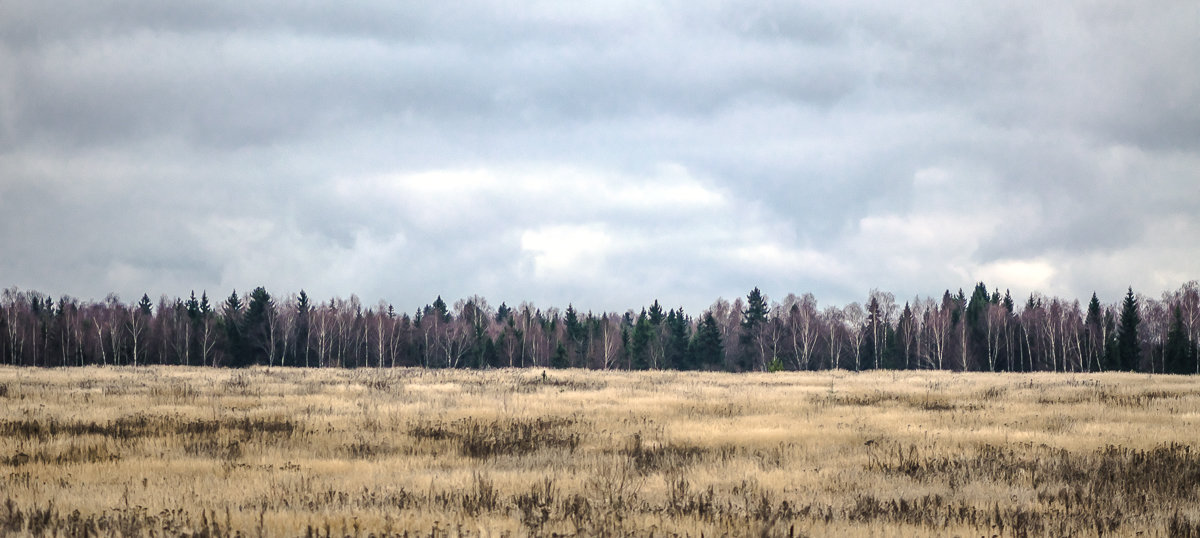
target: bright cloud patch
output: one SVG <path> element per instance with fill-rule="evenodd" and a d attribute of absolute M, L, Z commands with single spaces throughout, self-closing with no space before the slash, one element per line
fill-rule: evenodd
<path fill-rule="evenodd" d="M 566 279 L 571 278 L 595 278 L 603 268 L 607 251 L 613 246 L 613 240 L 603 228 L 595 225 L 575 226 L 566 225 L 548 227 L 525 231 L 521 235 L 521 250 L 531 258 L 533 275 L 538 278 Z"/>
<path fill-rule="evenodd" d="M 986 283 L 994 289 L 1010 289 L 1026 291 L 1039 291 L 1048 292 L 1057 291 L 1052 288 L 1053 280 L 1057 273 L 1056 269 L 1049 263 L 1043 260 L 1003 260 L 981 265 L 975 272 L 975 278 Z"/>

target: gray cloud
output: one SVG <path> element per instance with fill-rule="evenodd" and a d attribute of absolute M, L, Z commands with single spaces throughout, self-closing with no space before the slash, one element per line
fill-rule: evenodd
<path fill-rule="evenodd" d="M 1144 6 L 1019 3 L 891 5 L 852 1 L 827 5 L 787 2 L 596 3 L 499 5 L 493 3 L 305 5 L 265 1 L 178 5 L 155 2 L 15 2 L 0 7 L 0 272 L 5 284 L 97 298 L 112 290 L 127 298 L 208 288 L 215 296 L 261 284 L 283 293 L 304 287 L 318 297 L 356 293 L 369 303 L 382 296 L 407 311 L 438 294 L 453 298 L 479 293 L 492 300 L 624 310 L 656 299 L 694 311 L 757 285 L 774 295 L 813 290 L 827 304 L 861 299 L 875 286 L 908 298 L 987 280 L 991 285 L 1083 297 L 1093 289 L 1113 299 L 1129 284 L 1153 294 L 1200 274 L 1196 213 L 1200 198 L 1200 48 L 1195 7 L 1183 1 Z"/>

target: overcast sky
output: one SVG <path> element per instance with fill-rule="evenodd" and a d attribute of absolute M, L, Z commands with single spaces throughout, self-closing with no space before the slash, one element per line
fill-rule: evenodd
<path fill-rule="evenodd" d="M 116 291 L 125 301 L 206 290 L 216 298 L 262 285 L 277 295 L 305 289 L 317 299 L 356 294 L 368 305 L 382 298 L 409 312 L 441 295 L 449 301 L 478 293 L 490 301 L 622 311 L 658 300 L 697 313 L 721 296 L 731 300 L 757 285 L 775 301 L 790 292 L 814 292 L 822 306 L 864 300 L 872 287 L 892 292 L 901 300 L 985 282 L 1023 297 L 1032 292 L 1116 302 L 1127 286 L 1154 297 L 1200 275 L 1200 5 L 1193 1 L 1117 2 L 704 2 L 395 2 L 15 0 L 0 2 L 0 285 L 92 300 Z"/>

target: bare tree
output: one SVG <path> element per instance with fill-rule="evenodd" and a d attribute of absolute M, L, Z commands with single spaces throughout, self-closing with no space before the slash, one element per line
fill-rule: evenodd
<path fill-rule="evenodd" d="M 810 367 L 810 360 L 815 350 L 818 341 L 819 325 L 819 318 L 816 299 L 811 293 L 807 293 L 798 299 L 793 295 L 789 295 L 784 304 L 787 305 L 787 323 L 791 340 L 793 354 L 796 368 L 803 371 Z"/>
<path fill-rule="evenodd" d="M 200 327 L 198 333 L 200 340 L 200 344 L 201 364 L 206 365 L 217 366 L 217 358 L 214 350 L 216 343 L 216 334 L 215 330 L 217 325 L 214 313 L 205 301 L 200 311 Z"/>
<path fill-rule="evenodd" d="M 1200 281 L 1192 280 L 1182 285 L 1180 289 L 1169 295 L 1164 292 L 1164 302 L 1169 302 L 1179 307 L 1183 325 L 1189 341 L 1194 345 L 1200 344 Z M 1196 373 L 1200 375 L 1200 359 L 1196 363 Z"/>
<path fill-rule="evenodd" d="M 1148 356 L 1151 372 L 1165 372 L 1165 345 L 1170 329 L 1171 320 L 1173 316 L 1173 307 L 1165 301 L 1159 301 L 1148 298 L 1140 298 L 1139 303 L 1141 311 L 1141 333 L 1150 346 L 1151 350 Z M 1154 350 L 1158 350 L 1157 365 L 1154 354 Z"/>
<path fill-rule="evenodd" d="M 132 340 L 132 366 L 138 366 L 140 337 L 144 334 L 148 322 L 147 315 L 136 305 L 129 309 L 127 321 L 127 328 Z"/>
<path fill-rule="evenodd" d="M 20 359 L 19 349 L 21 348 L 23 333 L 20 321 L 22 311 L 26 309 L 24 302 L 24 296 L 17 287 L 12 287 L 4 290 L 0 299 L 0 306 L 3 310 L 8 347 L 6 354 L 9 364 L 15 365 L 19 363 Z"/>
<path fill-rule="evenodd" d="M 827 340 L 829 352 L 830 369 L 840 369 L 840 356 L 843 343 L 844 321 L 844 315 L 842 309 L 834 306 L 828 306 L 824 311 L 825 323 L 828 328 L 828 336 Z"/>
<path fill-rule="evenodd" d="M 1064 340 L 1063 351 L 1063 369 L 1066 370 L 1066 360 L 1070 357 L 1075 357 L 1070 367 L 1073 371 L 1084 371 L 1084 334 L 1084 314 L 1079 306 L 1079 299 L 1075 299 L 1070 306 L 1064 305 L 1060 332 Z"/>
<path fill-rule="evenodd" d="M 1041 328 L 1044 323 L 1043 319 L 1047 317 L 1041 296 L 1035 294 L 1030 296 L 1030 305 L 1025 308 L 1019 316 L 1022 335 L 1025 346 L 1026 366 L 1027 371 L 1033 371 L 1041 360 L 1036 359 L 1035 354 L 1041 351 L 1043 335 Z"/>
<path fill-rule="evenodd" d="M 273 301 L 269 301 L 263 313 L 263 320 L 265 327 L 265 337 L 264 346 L 266 349 L 268 360 L 268 368 L 273 367 L 279 347 L 279 341 L 282 336 L 282 326 L 280 322 L 278 309 Z"/>
<path fill-rule="evenodd" d="M 337 315 L 334 301 L 330 300 L 328 304 L 319 304 L 312 310 L 312 329 L 309 335 L 316 345 L 317 367 L 325 367 L 329 365 L 332 346 L 333 318 Z"/>
<path fill-rule="evenodd" d="M 862 344 L 866 335 L 864 330 L 865 314 L 860 304 L 856 302 L 852 302 L 843 308 L 843 319 L 850 344 L 853 348 L 854 356 L 855 371 L 861 371 L 861 354 Z"/>
<path fill-rule="evenodd" d="M 389 342 L 391 339 L 391 334 L 395 328 L 393 316 L 385 314 L 392 308 L 385 301 L 380 300 L 374 310 L 368 310 L 368 319 L 370 319 L 374 334 L 374 342 L 376 349 L 376 368 L 383 368 L 385 357 L 391 348 Z"/>
<path fill-rule="evenodd" d="M 986 336 L 988 345 L 987 354 L 989 371 L 995 372 L 1001 338 L 1006 331 L 1008 318 L 1008 313 L 1006 308 L 1001 304 L 997 304 L 989 303 L 986 308 L 985 315 Z"/>
<path fill-rule="evenodd" d="M 605 313 L 601 315 L 599 322 L 600 335 L 599 342 L 600 346 L 601 368 L 607 370 L 612 368 L 617 365 L 617 361 L 620 356 L 618 352 L 622 343 L 621 340 L 621 317 L 615 313 Z"/>
<path fill-rule="evenodd" d="M 940 307 L 935 305 L 931 298 L 926 311 L 928 319 L 925 325 L 929 328 L 931 349 L 936 360 L 936 368 L 940 370 L 945 369 L 945 357 L 949 341 L 951 318 L 953 306 L 953 302 L 948 292 L 943 297 Z"/>
<path fill-rule="evenodd" d="M 914 337 L 914 341 L 912 345 L 915 347 L 914 356 L 916 359 L 916 368 L 926 368 L 931 365 L 926 344 L 927 323 L 929 322 L 929 312 L 937 307 L 931 298 L 922 299 L 919 295 L 913 298 L 912 308 L 913 324 L 914 324 L 912 332 Z"/>
<path fill-rule="evenodd" d="M 872 289 L 869 294 L 869 305 L 876 309 L 868 319 L 870 325 L 873 348 L 874 368 L 879 368 L 882 351 L 882 345 L 885 341 L 887 328 L 891 326 L 891 322 L 897 309 L 893 293 Z"/>
<path fill-rule="evenodd" d="M 297 299 L 296 294 L 289 294 L 276 309 L 276 323 L 278 327 L 280 344 L 280 365 L 284 366 L 289 356 L 289 352 L 295 353 L 299 346 L 296 337 L 297 311 L 295 306 Z"/>

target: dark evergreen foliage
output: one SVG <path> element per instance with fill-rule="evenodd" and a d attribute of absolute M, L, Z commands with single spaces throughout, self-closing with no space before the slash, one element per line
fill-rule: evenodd
<path fill-rule="evenodd" d="M 763 355 L 764 344 L 760 330 L 766 322 L 769 311 L 766 298 L 756 286 L 747 295 L 746 309 L 742 313 L 740 342 L 740 348 L 737 361 L 735 365 L 738 370 L 745 371 L 755 369 L 765 369 L 767 358 Z"/>
<path fill-rule="evenodd" d="M 1194 347 L 1188 340 L 1183 321 L 1181 308 L 1177 304 L 1173 311 L 1172 319 L 1163 354 L 1163 368 L 1166 373 L 1182 374 L 1195 373 Z"/>
<path fill-rule="evenodd" d="M 1140 321 L 1140 315 L 1138 307 L 1138 301 L 1130 287 L 1123 302 L 1120 317 L 1120 325 L 1118 333 L 1118 353 L 1120 369 L 1127 371 L 1136 371 L 1140 366 L 1140 344 L 1138 332 Z"/>

